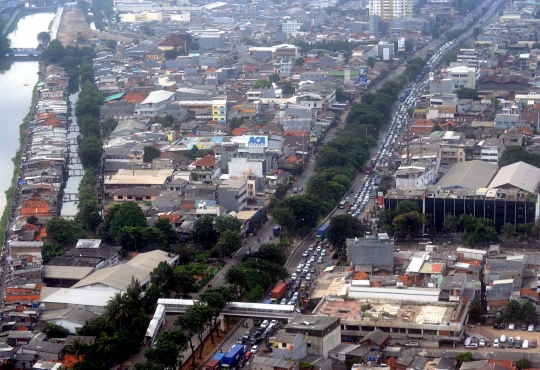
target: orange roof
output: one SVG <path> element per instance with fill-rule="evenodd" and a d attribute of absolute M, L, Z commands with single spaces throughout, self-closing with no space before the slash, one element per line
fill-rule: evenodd
<path fill-rule="evenodd" d="M 20 214 L 23 217 L 28 217 L 33 215 L 38 216 L 46 217 L 50 216 L 50 210 L 48 202 L 44 199 L 37 193 L 34 193 L 30 199 L 26 199 L 23 203 L 21 207 Z"/>
<path fill-rule="evenodd" d="M 362 271 L 359 271 L 354 275 L 353 280 L 367 280 L 368 278 L 368 274 Z"/>
<path fill-rule="evenodd" d="M 531 135 L 532 137 L 533 133 L 528 127 L 522 126 L 521 128 L 521 132 L 524 134 L 529 135 Z"/>
<path fill-rule="evenodd" d="M 232 132 L 232 135 L 235 136 L 240 136 L 244 134 L 244 133 L 248 131 L 248 128 L 243 128 L 237 127 L 239 128 L 235 128 Z"/>
<path fill-rule="evenodd" d="M 41 297 L 40 294 L 31 294 L 15 295 L 11 295 L 7 294 L 5 299 L 7 303 L 8 302 L 29 301 L 35 301 L 40 300 Z"/>
<path fill-rule="evenodd" d="M 27 224 L 29 223 L 25 224 L 24 224 L 22 228 L 22 231 L 36 231 L 38 230 L 38 226 L 33 224 Z"/>
<path fill-rule="evenodd" d="M 290 164 L 294 163 L 298 161 L 298 158 L 294 155 L 293 155 L 288 158 L 287 158 L 285 162 Z"/>
<path fill-rule="evenodd" d="M 132 103 L 136 103 L 134 104 L 140 103 L 146 99 L 150 93 L 146 92 L 130 92 L 123 95 L 122 100 Z"/>
<path fill-rule="evenodd" d="M 160 215 L 160 218 L 164 218 L 169 219 L 172 224 L 176 223 L 180 218 L 180 215 L 178 214 L 163 214 L 165 215 Z"/>
<path fill-rule="evenodd" d="M 39 231 L 35 237 L 35 241 L 43 241 L 43 239 L 47 237 L 46 231 L 46 227 L 42 227 Z"/>
<path fill-rule="evenodd" d="M 214 67 L 210 67 L 212 68 L 208 68 L 206 71 L 206 73 L 212 73 L 217 71 L 218 69 Z"/>
<path fill-rule="evenodd" d="M 308 132 L 290 131 L 286 131 L 282 134 L 284 135 L 293 136 L 297 136 L 299 137 L 304 136 L 309 138 L 310 133 Z"/>
<path fill-rule="evenodd" d="M 536 292 L 530 289 L 526 288 L 525 288 L 520 291 L 520 296 L 527 295 L 528 295 L 532 297 L 538 298 L 539 296 L 540 295 Z"/>
<path fill-rule="evenodd" d="M 199 166 L 210 167 L 215 166 L 216 160 L 217 159 L 213 156 L 209 154 L 206 155 L 206 156 L 198 160 L 193 163 L 194 166 Z"/>

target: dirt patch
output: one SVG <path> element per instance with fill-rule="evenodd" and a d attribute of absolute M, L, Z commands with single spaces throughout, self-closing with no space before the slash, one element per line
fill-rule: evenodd
<path fill-rule="evenodd" d="M 57 35 L 58 40 L 65 46 L 70 45 L 76 45 L 75 41 L 79 33 L 88 40 L 93 40 L 97 38 L 103 40 L 108 40 L 110 39 L 118 41 L 124 41 L 131 42 L 133 38 L 107 32 L 96 31 L 92 30 L 86 22 L 83 13 L 78 9 L 66 9 L 63 14 L 59 27 Z"/>

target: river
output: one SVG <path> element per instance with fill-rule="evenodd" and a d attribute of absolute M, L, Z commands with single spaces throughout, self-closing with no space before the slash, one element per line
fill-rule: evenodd
<path fill-rule="evenodd" d="M 13 171 L 13 164 L 11 160 L 19 147 L 19 127 L 30 108 L 33 88 L 38 81 L 38 61 L 3 61 L 0 70 L 0 86 L 5 90 L 0 101 L 0 112 L 2 112 L 2 135 L 0 135 L 0 214 L 6 205 L 5 191 L 10 187 Z M 51 13 L 39 13 L 23 17 L 18 22 L 16 30 L 7 36 L 11 42 L 11 48 L 34 48 L 38 46 L 37 34 L 47 30 L 55 14 Z"/>

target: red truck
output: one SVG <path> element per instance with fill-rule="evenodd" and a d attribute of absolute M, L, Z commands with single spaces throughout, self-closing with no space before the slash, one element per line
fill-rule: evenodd
<path fill-rule="evenodd" d="M 283 297 L 287 290 L 287 284 L 283 283 L 278 283 L 275 288 L 271 291 L 271 299 L 274 300 L 278 301 Z"/>
<path fill-rule="evenodd" d="M 206 366 L 206 370 L 218 370 L 220 367 L 220 362 L 217 360 L 213 359 L 209 361 Z"/>

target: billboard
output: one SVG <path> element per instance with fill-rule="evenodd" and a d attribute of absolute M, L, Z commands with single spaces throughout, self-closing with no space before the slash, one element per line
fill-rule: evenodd
<path fill-rule="evenodd" d="M 384 48 L 383 51 L 383 60 L 390 60 L 390 49 L 388 48 Z"/>
<path fill-rule="evenodd" d="M 367 84 L 368 81 L 367 76 L 360 76 L 359 79 L 359 83 L 362 84 Z"/>
<path fill-rule="evenodd" d="M 405 51 L 405 38 L 398 38 L 398 51 Z"/>
<path fill-rule="evenodd" d="M 268 137 L 266 136 L 248 136 L 247 139 L 246 143 L 246 147 L 268 147 Z"/>

